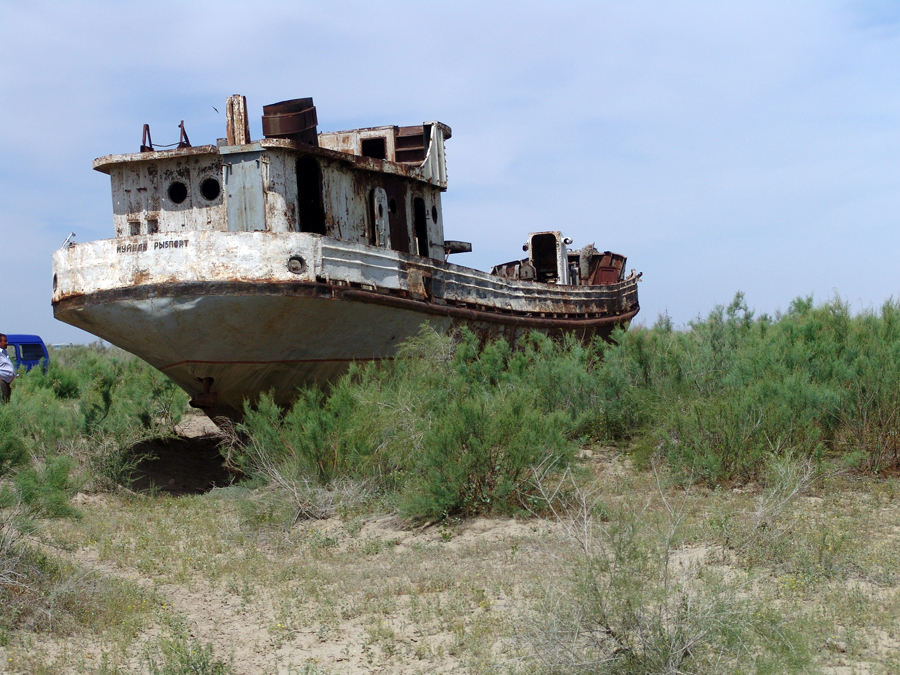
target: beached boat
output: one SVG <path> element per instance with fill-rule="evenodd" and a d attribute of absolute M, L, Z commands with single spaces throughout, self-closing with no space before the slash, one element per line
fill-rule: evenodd
<path fill-rule="evenodd" d="M 172 151 L 154 148 L 147 126 L 139 153 L 97 158 L 92 167 L 111 176 L 115 238 L 85 243 L 67 243 L 53 255 L 53 306 L 55 318 L 83 329 L 142 358 L 164 373 L 192 396 L 192 404 L 211 416 L 240 417 L 243 403 L 271 389 L 279 403 L 288 404 L 299 386 L 328 383 L 347 370 L 349 362 L 391 358 L 398 346 L 427 322 L 440 331 L 463 324 L 485 338 L 500 336 L 513 339 L 531 330 L 605 337 L 638 313 L 637 274 L 625 275 L 625 257 L 589 245 L 569 251 L 570 241 L 555 231 L 530 234 L 524 247 L 527 256 L 484 272 L 447 262 L 449 255 L 472 250 L 470 244 L 445 239 L 440 197 L 447 187 L 445 144 L 451 129 L 437 121 L 409 127 L 388 126 L 318 134 L 313 99 L 299 99 L 263 107 L 264 138 L 251 142 L 244 97 L 232 96 L 226 105 L 227 135 L 216 144 L 192 147 L 182 124 L 181 143 Z"/>

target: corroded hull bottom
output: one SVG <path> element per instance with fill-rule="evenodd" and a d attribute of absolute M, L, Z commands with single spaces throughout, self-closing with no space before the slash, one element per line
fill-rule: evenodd
<path fill-rule="evenodd" d="M 72 297 L 54 304 L 54 317 L 85 330 L 141 358 L 156 367 L 192 396 L 194 403 L 212 417 L 224 416 L 239 420 L 245 400 L 255 401 L 262 392 L 273 391 L 278 404 L 288 405 L 299 387 L 331 383 L 347 370 L 351 362 L 390 359 L 404 340 L 416 334 L 424 322 L 442 332 L 456 325 L 466 325 L 483 338 L 502 336 L 512 340 L 533 329 L 554 333 L 575 331 L 581 338 L 597 335 L 606 338 L 615 326 L 627 322 L 635 312 L 601 321 L 541 324 L 542 319 L 498 315 L 361 292 L 346 291 L 322 284 L 277 285 L 255 284 L 173 285 L 168 287 L 142 288 Z"/>

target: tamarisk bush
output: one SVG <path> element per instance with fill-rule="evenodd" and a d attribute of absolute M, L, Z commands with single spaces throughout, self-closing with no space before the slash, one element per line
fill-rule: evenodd
<path fill-rule="evenodd" d="M 535 333 L 512 345 L 500 339 L 483 345 L 467 330 L 451 339 L 426 328 L 394 361 L 355 367 L 327 393 L 305 390 L 286 414 L 264 396 L 256 407 L 247 406 L 243 432 L 287 473 L 326 485 L 340 477 L 370 480 L 383 492 L 397 495 L 399 509 L 409 517 L 433 519 L 454 515 L 514 511 L 527 499 L 527 470 L 550 459 L 562 468 L 585 443 L 613 443 L 632 449 L 639 465 L 661 457 L 686 483 L 764 480 L 769 461 L 786 455 L 817 460 L 833 455 L 850 467 L 876 472 L 900 465 L 900 305 L 889 300 L 880 311 L 853 315 L 838 298 L 816 307 L 810 298 L 795 300 L 784 315 L 756 317 L 739 292 L 732 301 L 678 331 L 665 316 L 648 328 L 639 326 L 614 332 L 610 343 L 552 339 Z"/>

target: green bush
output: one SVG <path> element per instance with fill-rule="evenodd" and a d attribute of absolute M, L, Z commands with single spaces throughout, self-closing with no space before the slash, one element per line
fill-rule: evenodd
<path fill-rule="evenodd" d="M 427 330 L 404 346 L 397 360 L 355 367 L 326 394 L 308 389 L 285 414 L 265 396 L 256 408 L 247 407 L 244 427 L 256 455 L 293 478 L 326 485 L 340 477 L 371 480 L 385 493 L 400 495 L 398 505 L 407 516 L 426 518 L 512 509 L 528 488 L 523 481 L 529 467 L 548 459 L 563 467 L 580 443 L 615 443 L 635 448 L 638 463 L 661 458 L 685 480 L 712 483 L 766 479 L 766 467 L 773 457 L 821 458 L 829 454 L 847 457 L 847 464 L 874 472 L 900 465 L 900 304 L 888 301 L 880 311 L 855 315 L 838 299 L 816 306 L 810 297 L 795 300 L 784 315 L 755 317 L 740 292 L 729 305 L 718 307 L 680 331 L 664 316 L 650 328 L 639 327 L 614 332 L 610 343 L 583 344 L 572 339 L 555 340 L 533 333 L 513 346 L 502 340 L 483 343 L 465 329 L 452 339 Z M 254 454 L 245 449 L 236 462 Z"/>
<path fill-rule="evenodd" d="M 74 463 L 70 458 L 63 456 L 58 456 L 49 461 L 41 467 L 30 467 L 20 472 L 16 477 L 15 483 L 23 502 L 31 507 L 36 515 L 51 517 L 64 517 L 76 515 L 77 511 L 68 504 L 70 494 L 69 475 Z"/>
<path fill-rule="evenodd" d="M 442 395 L 430 398 L 423 425 L 422 450 L 410 468 L 410 479 L 405 489 L 402 511 L 412 518 L 433 518 L 513 509 L 526 484 L 530 468 L 546 461 L 565 461 L 574 449 L 571 440 L 580 429 L 582 417 L 560 384 L 572 362 L 560 356 L 560 345 L 542 336 L 534 335 L 516 352 L 504 341 L 497 341 L 480 348 L 473 334 L 465 332 L 443 379 Z"/>
<path fill-rule="evenodd" d="M 458 514 L 467 515 L 493 511 L 503 512 L 515 508 L 518 496 L 530 477 L 529 469 L 548 459 L 557 460 L 571 452 L 564 434 L 568 424 L 563 413 L 543 414 L 534 404 L 532 397 L 517 389 L 509 389 L 475 398 L 455 397 L 434 417 L 423 439 L 424 452 L 412 470 L 416 478 L 408 484 L 402 511 L 413 518 L 432 518 Z"/>
<path fill-rule="evenodd" d="M 154 433 L 171 426 L 178 420 L 187 403 L 187 396 L 173 383 L 151 366 L 119 349 L 97 345 L 71 347 L 53 351 L 47 373 L 36 367 L 16 380 L 11 405 L 16 411 L 25 432 L 39 442 L 40 447 L 55 451 L 57 445 L 78 436 L 114 431 L 123 426 L 135 427 Z"/>
<path fill-rule="evenodd" d="M 8 406 L 0 406 L 0 480 L 9 473 L 25 463 L 28 459 L 27 448 L 22 436 L 21 431 L 14 414 Z"/>
<path fill-rule="evenodd" d="M 785 315 L 754 317 L 740 293 L 728 307 L 716 307 L 705 320 L 694 320 L 686 330 L 676 331 L 665 317 L 650 328 L 637 327 L 613 335 L 614 344 L 604 352 L 601 381 L 607 408 L 606 438 L 618 442 L 635 441 L 642 459 L 659 454 L 684 476 L 713 483 L 732 480 L 743 481 L 763 477 L 768 460 L 788 451 L 812 458 L 834 453 L 852 457 L 861 468 L 875 471 L 900 465 L 900 420 L 896 414 L 900 397 L 900 305 L 890 301 L 878 313 L 864 312 L 854 317 L 846 304 L 836 299 L 816 307 L 810 298 L 795 299 Z"/>
<path fill-rule="evenodd" d="M 382 492 L 400 495 L 402 513 L 414 519 L 515 509 L 529 476 L 528 468 L 546 460 L 559 461 L 572 455 L 575 441 L 593 425 L 597 397 L 589 379 L 598 354 L 594 348 L 574 343 L 561 344 L 539 335 L 529 337 L 518 351 L 502 340 L 483 345 L 468 331 L 452 339 L 427 329 L 403 347 L 400 357 L 390 362 L 354 368 L 326 395 L 316 390 L 304 390 L 286 414 L 264 395 L 255 407 L 247 406 L 241 428 L 248 440 L 231 460 L 247 473 L 270 477 L 273 465 L 287 481 L 316 481 L 325 486 L 340 477 L 373 481 Z"/>
<path fill-rule="evenodd" d="M 94 345 L 54 351 L 46 373 L 40 368 L 18 374 L 10 404 L 0 406 L 0 607 L 0 638 L 8 631 L 24 628 L 62 632 L 107 617 L 115 623 L 125 596 L 134 597 L 137 589 L 126 589 L 116 582 L 92 579 L 30 547 L 26 535 L 38 529 L 43 518 L 78 516 L 69 499 L 73 489 L 73 474 L 80 468 L 87 471 L 94 486 L 127 481 L 134 466 L 132 447 L 138 440 L 169 431 L 185 406 L 186 396 L 152 367 L 119 350 Z M 218 663 L 197 652 L 213 672 L 224 672 Z M 75 476 L 75 482 L 84 486 L 85 476 Z"/>
<path fill-rule="evenodd" d="M 75 459 L 73 469 L 85 470 L 95 487 L 110 487 L 129 483 L 135 466 L 141 458 L 133 455 L 132 448 L 141 440 L 170 434 L 187 403 L 187 395 L 154 368 L 121 350 L 96 344 L 52 351 L 47 373 L 38 367 L 28 372 L 22 371 L 14 386 L 12 401 L 7 407 L 12 411 L 23 437 L 36 458 L 50 462 L 60 453 Z"/>

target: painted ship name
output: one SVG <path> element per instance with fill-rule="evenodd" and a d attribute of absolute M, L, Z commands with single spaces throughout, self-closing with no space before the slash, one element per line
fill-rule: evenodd
<path fill-rule="evenodd" d="M 153 242 L 153 250 L 177 248 L 183 248 L 188 246 L 190 240 L 166 240 Z M 141 242 L 139 243 L 119 245 L 116 249 L 117 254 L 144 252 L 148 251 L 148 242 Z"/>

